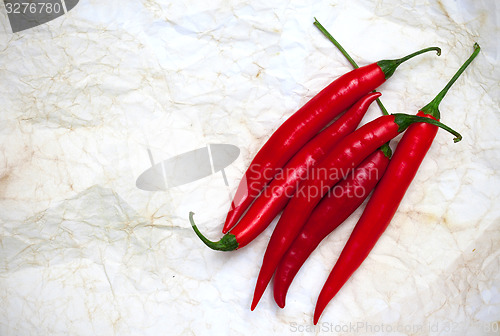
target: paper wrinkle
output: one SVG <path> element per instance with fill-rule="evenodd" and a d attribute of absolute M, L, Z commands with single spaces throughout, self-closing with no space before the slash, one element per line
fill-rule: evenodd
<path fill-rule="evenodd" d="M 49 23 L 12 35 L 6 14 L 1 14 L 0 52 L 3 60 L 0 68 L 2 108 L 0 127 L 0 335 L 187 335 L 275 333 L 281 335 L 327 332 L 346 335 L 370 335 L 383 325 L 401 329 L 393 335 L 495 335 L 500 327 L 500 229 L 500 139 L 498 135 L 500 98 L 499 3 L 485 0 L 376 1 L 324 2 L 297 4 L 149 0 L 131 3 L 116 1 L 82 1 L 66 15 Z M 337 38 L 361 66 L 382 59 L 397 58 L 424 47 L 436 45 L 444 50 L 440 58 L 430 52 L 404 64 L 380 90 L 388 112 L 414 113 L 433 98 L 470 54 L 477 40 L 483 50 L 450 91 L 440 106 L 443 121 L 463 134 L 463 141 L 454 145 L 449 134 L 440 132 L 386 232 L 359 270 L 326 309 L 318 328 L 311 325 L 316 298 L 363 209 L 359 209 L 315 250 L 291 285 L 285 310 L 276 308 L 269 288 L 255 311 L 249 309 L 255 281 L 274 223 L 248 247 L 231 253 L 218 253 L 205 247 L 193 233 L 186 216 L 193 210 L 198 226 L 210 239 L 217 239 L 238 181 L 258 150 L 281 123 L 327 84 L 352 68 L 330 42 L 312 25 L 314 16 Z M 240 148 L 240 156 L 225 168 L 229 188 L 220 172 L 186 184 L 154 193 L 138 189 L 135 180 L 152 165 L 210 144 L 231 144 Z M 381 114 L 373 105 L 362 124 Z"/>

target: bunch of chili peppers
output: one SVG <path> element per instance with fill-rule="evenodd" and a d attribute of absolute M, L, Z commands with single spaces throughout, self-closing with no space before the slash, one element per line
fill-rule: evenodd
<path fill-rule="evenodd" d="M 251 310 L 255 308 L 273 276 L 274 300 L 283 309 L 288 288 L 302 265 L 322 240 L 347 219 L 371 194 L 365 208 L 320 293 L 314 314 L 315 325 L 326 306 L 363 262 L 389 224 L 433 141 L 439 127 L 453 134 L 455 143 L 461 140 L 461 135 L 440 122 L 439 104 L 454 83 L 481 50 L 475 43 L 473 53 L 435 98 L 415 115 L 397 113 L 389 115 L 379 99 L 381 93 L 373 91 L 392 76 L 399 65 L 413 57 L 429 51 L 441 52 L 439 47 L 429 47 L 395 60 L 383 60 L 360 68 L 316 19 L 314 24 L 334 43 L 355 69 L 334 80 L 281 125 L 258 152 L 245 173 L 238 187 L 222 230 L 223 236 L 219 241 L 211 241 L 201 234 L 194 222 L 192 211 L 189 217 L 192 226 L 197 235 L 207 246 L 215 250 L 229 251 L 241 248 L 256 238 L 282 212 L 268 244 L 257 280 Z M 384 115 L 377 118 L 358 128 L 360 122 L 371 104 L 376 99 Z M 404 132 L 393 155 L 388 142 L 402 132 Z"/>

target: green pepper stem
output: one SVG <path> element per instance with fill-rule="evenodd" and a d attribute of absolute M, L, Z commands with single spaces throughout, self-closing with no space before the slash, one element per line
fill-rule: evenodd
<path fill-rule="evenodd" d="M 315 17 L 314 20 L 314 25 L 331 41 L 355 69 L 360 67 L 357 64 L 346 51 L 341 45 L 321 24 Z"/>
<path fill-rule="evenodd" d="M 416 56 L 426 52 L 432 51 L 436 51 L 438 56 L 442 55 L 441 54 L 441 49 L 438 47 L 428 47 L 415 52 L 404 57 L 399 59 L 391 60 L 382 60 L 378 62 L 377 63 L 384 73 L 385 74 L 385 78 L 387 79 L 392 76 L 398 66 L 404 62 Z"/>
<path fill-rule="evenodd" d="M 394 113 L 393 116 L 395 117 L 394 122 L 399 125 L 398 132 L 402 132 L 408 128 L 412 124 L 418 122 L 423 122 L 437 126 L 449 132 L 455 136 L 454 141 L 455 143 L 462 140 L 462 136 L 457 132 L 446 125 L 442 123 L 431 118 L 405 114 L 401 113 Z"/>
<path fill-rule="evenodd" d="M 314 24 L 337 48 L 355 69 L 360 67 L 358 65 L 347 52 L 342 46 L 321 24 L 316 18 L 313 19 L 315 20 Z M 380 100 L 380 98 L 377 98 L 376 101 L 383 115 L 387 115 L 389 114 L 387 110 Z M 372 91 L 375 92 L 376 90 Z"/>
<path fill-rule="evenodd" d="M 191 212 L 189 214 L 189 219 L 192 227 L 198 237 L 210 248 L 214 250 L 225 251 L 231 251 L 237 249 L 239 245 L 234 234 L 227 234 L 223 236 L 220 240 L 215 242 L 208 239 L 200 232 L 195 223 L 193 217 L 195 213 Z"/>
<path fill-rule="evenodd" d="M 392 150 L 389 145 L 389 142 L 387 142 L 379 148 L 384 154 L 386 158 L 387 157 L 389 160 L 392 156 Z"/>
<path fill-rule="evenodd" d="M 480 47 L 477 42 L 474 45 L 474 50 L 470 57 L 466 61 L 459 69 L 451 79 L 432 101 L 422 108 L 421 111 L 439 120 L 440 118 L 439 104 L 447 93 L 450 88 L 465 70 L 474 59 L 478 55 L 480 51 Z"/>

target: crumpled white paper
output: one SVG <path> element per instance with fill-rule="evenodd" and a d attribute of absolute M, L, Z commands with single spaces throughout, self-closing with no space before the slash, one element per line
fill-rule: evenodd
<path fill-rule="evenodd" d="M 261 1 L 105 1 L 83 0 L 64 16 L 34 28 L 13 34 L 5 11 L 1 10 L 1 40 L 0 207 L 0 335 L 173 335 L 294 334 L 498 335 L 500 310 L 500 209 L 500 156 L 499 117 L 500 87 L 499 4 L 489 0 L 306 2 L 302 4 Z M 426 54 L 405 63 L 381 89 L 383 102 L 390 112 L 414 113 L 434 97 L 471 53 L 475 40 L 483 50 L 450 91 L 440 106 L 442 121 L 463 133 L 464 141 L 454 144 L 450 135 L 441 131 L 391 224 L 366 261 L 327 308 L 318 325 L 312 326 L 312 315 L 317 296 L 362 209 L 358 210 L 316 250 L 291 285 L 285 309 L 276 308 L 269 288 L 255 311 L 249 309 L 255 281 L 273 225 L 249 247 L 230 253 L 214 252 L 205 247 L 192 232 L 186 215 L 194 210 L 200 229 L 213 239 L 218 238 L 231 196 L 249 162 L 273 131 L 290 115 L 336 77 L 352 69 L 336 49 L 313 25 L 314 16 L 337 38 L 360 65 L 401 56 L 427 46 L 441 46 L 443 55 Z M 220 172 L 182 186 L 154 192 L 138 189 L 135 180 L 155 163 L 214 143 L 235 145 L 241 150 L 239 157 L 224 170 L 229 188 Z M 363 123 L 381 114 L 372 106 Z"/>

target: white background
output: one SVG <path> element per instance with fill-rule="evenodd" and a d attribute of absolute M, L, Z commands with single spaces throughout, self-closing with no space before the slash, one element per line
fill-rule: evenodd
<path fill-rule="evenodd" d="M 294 334 L 499 335 L 500 297 L 499 247 L 500 154 L 499 117 L 500 88 L 499 7 L 495 0 L 302 1 L 117 1 L 82 0 L 69 14 L 32 29 L 12 34 L 4 7 L 0 9 L 0 296 L 0 335 L 216 335 Z M 477 41 L 483 50 L 450 91 L 441 104 L 442 121 L 461 132 L 465 139 L 455 145 L 450 134 L 441 130 L 391 224 L 367 260 L 326 309 L 316 329 L 312 325 L 312 314 L 318 293 L 362 210 L 358 211 L 316 250 L 290 287 L 286 309 L 276 308 L 269 288 L 255 311 L 249 309 L 255 282 L 272 226 L 250 246 L 232 253 L 214 252 L 202 245 L 189 226 L 187 213 L 194 210 L 200 229 L 214 240 L 219 236 L 231 196 L 249 162 L 273 131 L 289 116 L 329 82 L 352 68 L 313 25 L 314 16 L 337 38 L 360 65 L 402 56 L 427 46 L 441 46 L 443 55 L 425 54 L 402 65 L 381 89 L 383 102 L 390 112 L 414 113 L 433 98 L 472 52 L 472 44 Z M 135 187 L 136 178 L 152 165 L 146 151 L 150 149 L 156 162 L 204 146 L 208 143 L 231 143 L 241 148 L 241 155 L 226 171 L 231 186 L 227 189 L 220 174 L 161 192 L 146 192 Z M 381 114 L 372 106 L 363 123 Z"/>

